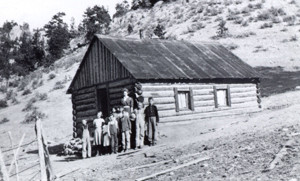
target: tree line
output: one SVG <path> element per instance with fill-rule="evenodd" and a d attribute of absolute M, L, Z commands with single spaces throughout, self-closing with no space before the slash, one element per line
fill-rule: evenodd
<path fill-rule="evenodd" d="M 109 26 L 112 20 L 107 9 L 102 6 L 95 5 L 94 7 L 88 7 L 84 13 L 82 22 L 77 26 L 75 24 L 75 20 L 73 17 L 69 26 L 63 19 L 66 14 L 63 12 L 59 12 L 53 16 L 51 20 L 41 28 L 34 29 L 31 33 L 28 22 L 22 25 L 18 25 L 15 21 L 6 21 L 0 28 L 0 78 L 8 80 L 12 74 L 13 75 L 23 76 L 35 70 L 39 67 L 44 66 L 46 67 L 52 65 L 57 60 L 63 56 L 66 49 L 69 48 L 70 40 L 77 37 L 84 36 L 87 44 L 93 37 L 95 33 L 104 34 L 109 34 Z M 116 12 L 113 16 L 114 19 L 125 15 L 128 11 L 143 8 L 151 8 L 159 0 L 133 0 L 130 7 L 129 2 L 125 0 L 122 2 L 115 5 Z M 19 26 L 22 32 L 20 36 L 16 38 L 11 38 L 11 32 L 15 26 Z M 160 28 L 159 26 L 157 34 L 161 35 Z"/>

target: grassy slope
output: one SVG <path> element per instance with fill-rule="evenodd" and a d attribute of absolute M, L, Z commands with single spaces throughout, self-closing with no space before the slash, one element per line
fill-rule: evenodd
<path fill-rule="evenodd" d="M 166 27 L 166 36 L 170 38 L 182 39 L 196 41 L 217 41 L 228 47 L 232 47 L 237 46 L 238 47 L 232 51 L 252 66 L 281 66 L 290 70 L 300 69 L 300 58 L 296 55 L 300 50 L 300 45 L 298 40 L 294 41 L 289 41 L 293 36 L 300 37 L 300 18 L 299 0 L 291 4 L 289 0 L 278 0 L 280 1 L 267 0 L 263 1 L 259 0 L 244 0 L 222 1 L 204 0 L 202 1 L 192 1 L 188 4 L 182 5 L 181 1 L 169 3 L 158 3 L 152 10 L 138 10 L 129 12 L 123 17 L 115 19 L 112 28 L 112 35 L 138 37 L 139 29 L 144 29 L 146 35 L 151 34 L 158 23 Z M 272 20 L 256 21 L 257 15 L 272 8 L 270 7 L 281 8 L 287 15 L 278 16 L 280 23 L 274 24 L 272 28 L 259 29 L 262 24 L 272 22 Z M 218 22 L 221 17 L 227 21 L 228 32 L 233 36 L 227 38 L 223 38 L 218 40 L 212 40 L 211 37 L 216 35 Z M 288 22 L 282 20 L 288 16 L 295 16 L 296 20 L 293 26 L 288 26 Z M 243 21 L 227 20 L 227 16 L 235 14 Z M 129 36 L 127 30 L 128 23 L 132 25 L 134 32 Z M 252 32 L 256 33 L 247 37 L 237 38 L 248 34 Z M 261 4 L 262 8 L 255 8 L 256 4 Z M 247 22 L 249 26 L 242 26 L 242 22 Z M 254 8 L 247 8 L 249 4 L 254 6 Z M 205 28 L 201 28 L 204 24 Z"/>

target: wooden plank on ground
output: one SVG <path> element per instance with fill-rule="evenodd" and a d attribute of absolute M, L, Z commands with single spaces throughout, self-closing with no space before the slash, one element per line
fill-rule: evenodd
<path fill-rule="evenodd" d="M 152 174 L 148 176 L 142 177 L 135 180 L 138 181 L 142 181 L 150 179 L 155 177 L 161 175 L 165 174 L 178 169 L 186 167 L 191 165 L 196 164 L 202 161 L 204 161 L 210 159 L 209 157 L 201 157 L 203 158 L 199 158 L 189 162 L 185 163 L 169 169 L 165 170 Z"/>

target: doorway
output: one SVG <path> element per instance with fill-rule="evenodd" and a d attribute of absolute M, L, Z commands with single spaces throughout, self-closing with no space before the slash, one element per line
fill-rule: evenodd
<path fill-rule="evenodd" d="M 105 88 L 103 89 L 97 89 L 97 106 L 98 110 L 96 111 L 102 111 L 103 116 L 104 118 L 108 116 L 109 112 L 109 106 L 107 94 L 107 89 Z"/>

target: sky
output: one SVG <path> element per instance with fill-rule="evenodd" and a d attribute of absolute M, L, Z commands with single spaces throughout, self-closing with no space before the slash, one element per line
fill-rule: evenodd
<path fill-rule="evenodd" d="M 0 0 L 0 27 L 7 19 L 8 21 L 13 20 L 21 26 L 24 22 L 29 23 L 31 29 L 36 28 L 41 28 L 47 23 L 51 20 L 52 16 L 59 12 L 65 12 L 66 14 L 64 20 L 69 24 L 72 17 L 76 18 L 74 23 L 79 24 L 83 18 L 83 14 L 88 7 L 92 7 L 95 5 L 103 5 L 106 9 L 107 7 L 111 16 L 115 13 L 115 7 L 116 3 L 122 2 L 122 0 Z"/>

